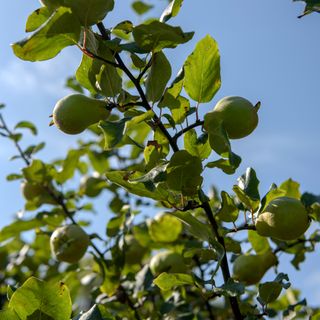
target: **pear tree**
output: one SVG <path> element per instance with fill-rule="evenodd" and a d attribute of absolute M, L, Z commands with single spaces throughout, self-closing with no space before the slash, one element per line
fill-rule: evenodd
<path fill-rule="evenodd" d="M 30 14 L 26 22 L 27 38 L 12 44 L 13 53 L 21 60 L 35 62 L 53 59 L 68 46 L 81 52 L 81 61 L 65 83 L 71 93 L 57 101 L 51 112 L 51 134 L 78 135 L 79 139 L 75 146 L 57 160 L 47 160 L 37 153 L 46 146 L 42 141 L 24 148 L 24 134 L 38 135 L 36 125 L 22 120 L 12 129 L 4 118 L 5 109 L 0 112 L 0 135 L 13 143 L 17 151 L 13 158 L 20 161 L 17 171 L 7 177 L 8 181 L 21 181 L 21 193 L 25 200 L 23 211 L 9 224 L 0 230 L 0 319 L 18 320 L 29 319 L 67 320 L 86 319 L 108 320 L 125 319 L 265 319 L 281 317 L 293 319 L 320 318 L 320 306 L 309 306 L 283 267 L 283 257 L 289 257 L 293 266 L 298 270 L 310 251 L 314 251 L 319 241 L 320 197 L 308 192 L 301 192 L 299 183 L 290 178 L 278 185 L 272 184 L 267 194 L 260 194 L 258 174 L 252 167 L 239 173 L 241 157 L 233 151 L 233 141 L 255 133 L 264 103 L 231 94 L 214 104 L 214 97 L 221 87 L 220 54 L 217 41 L 209 34 L 195 43 L 193 33 L 175 25 L 174 19 L 183 8 L 183 0 L 169 0 L 160 17 L 146 18 L 152 8 L 165 5 L 156 1 L 132 1 L 132 8 L 139 17 L 138 25 L 126 19 L 106 28 L 110 13 L 117 15 L 115 2 L 121 0 L 41 0 L 38 9 Z M 167 52 L 192 41 L 194 48 L 175 75 Z M 210 173 L 219 171 L 229 175 L 238 175 L 232 190 L 220 190 L 218 185 L 208 186 Z M 102 203 L 105 211 L 98 222 L 106 227 L 102 234 L 90 231 L 90 224 L 98 218 L 92 215 Z M 306 0 L 303 16 L 320 10 L 316 2 Z M 203 104 L 210 104 L 212 110 L 201 116 Z"/>

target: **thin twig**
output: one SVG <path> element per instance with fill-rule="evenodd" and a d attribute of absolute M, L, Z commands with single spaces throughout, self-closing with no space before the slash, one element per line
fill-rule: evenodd
<path fill-rule="evenodd" d="M 30 160 L 23 151 L 19 144 L 15 139 L 10 139 L 14 141 L 15 146 L 17 149 L 21 157 L 25 162 L 28 165 L 30 165 Z M 4 120 L 4 119 L 0 113 L 0 120 L 2 124 L 2 129 L 6 131 L 8 135 L 8 138 L 11 138 L 13 135 L 12 131 L 9 129 Z"/>
<path fill-rule="evenodd" d="M 224 282 L 227 283 L 231 276 L 230 273 L 227 256 L 226 254 L 224 238 L 220 236 L 217 223 L 213 215 L 213 213 L 210 206 L 208 202 L 203 202 L 202 207 L 204 210 L 210 223 L 213 232 L 217 240 L 222 246 L 224 249 L 225 253 L 222 259 L 221 264 L 222 273 L 223 273 Z M 244 318 L 241 314 L 238 302 L 236 297 L 229 297 L 229 301 L 235 318 L 237 320 L 241 320 Z"/>
<path fill-rule="evenodd" d="M 175 141 L 181 136 L 188 131 L 196 127 L 201 126 L 204 124 L 204 121 L 198 120 L 196 122 L 190 125 L 183 129 L 182 129 L 177 133 L 173 136 L 173 140 L 175 140 Z"/>
<path fill-rule="evenodd" d="M 246 223 L 238 227 L 231 229 L 227 230 L 227 233 L 233 233 L 244 230 L 256 230 L 256 229 L 255 225 L 250 225 Z"/>

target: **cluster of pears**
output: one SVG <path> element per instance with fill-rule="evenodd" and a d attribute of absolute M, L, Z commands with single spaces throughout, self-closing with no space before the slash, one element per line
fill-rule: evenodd
<path fill-rule="evenodd" d="M 221 123 L 229 138 L 232 139 L 239 139 L 248 136 L 257 127 L 258 121 L 258 116 L 259 102 L 255 107 L 251 102 L 246 99 L 242 97 L 236 96 L 228 96 L 218 101 L 218 102 L 212 111 L 206 114 L 204 120 L 204 127 L 208 132 L 210 137 L 211 130 L 216 130 L 217 123 Z"/>
<path fill-rule="evenodd" d="M 106 103 L 105 101 L 88 97 L 82 94 L 71 94 L 59 100 L 56 104 L 53 111 L 53 124 L 57 126 L 62 132 L 69 134 L 78 134 L 82 132 L 91 125 L 96 123 L 101 120 L 105 120 L 110 116 L 110 111 L 106 109 Z"/>
<path fill-rule="evenodd" d="M 259 235 L 267 237 L 271 237 L 279 240 L 288 241 L 297 239 L 305 233 L 309 226 L 309 219 L 307 210 L 300 200 L 293 198 L 283 196 L 285 197 L 279 197 L 269 202 L 257 219 L 255 225 L 256 225 L 256 229 Z"/>
<path fill-rule="evenodd" d="M 79 261 L 85 254 L 90 243 L 90 239 L 86 232 L 79 226 L 74 224 L 63 226 L 56 229 L 52 234 L 50 238 L 50 245 L 51 251 L 53 255 L 58 261 L 71 263 L 75 263 Z"/>

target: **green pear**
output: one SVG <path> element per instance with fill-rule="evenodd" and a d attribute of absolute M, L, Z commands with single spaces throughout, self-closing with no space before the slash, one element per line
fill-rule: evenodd
<path fill-rule="evenodd" d="M 79 261 L 83 256 L 87 250 L 90 243 L 90 239 L 86 232 L 82 228 L 74 224 L 58 227 L 52 234 L 50 238 L 50 243 L 51 251 L 54 257 L 59 261 L 71 263 L 75 263 Z"/>
<path fill-rule="evenodd" d="M 106 102 L 101 100 L 91 98 L 81 94 L 73 94 L 65 97 L 59 100 L 56 104 L 53 111 L 53 123 L 62 131 L 68 134 L 78 134 L 85 130 L 89 126 L 100 121 L 108 118 L 110 111 L 106 109 Z"/>
<path fill-rule="evenodd" d="M 34 183 L 32 183 L 28 181 L 23 181 L 21 184 L 21 190 L 24 198 L 28 201 L 35 201 L 39 204 L 57 204 L 56 200 L 53 197 L 48 191 L 48 189 L 44 186 L 40 184 Z M 47 187 L 49 188 L 57 195 L 58 195 L 56 191 L 51 187 Z"/>
<path fill-rule="evenodd" d="M 236 96 L 230 96 L 222 99 L 218 102 L 212 111 L 206 114 L 204 122 L 204 126 L 207 131 L 210 132 L 210 123 L 216 123 L 216 118 L 220 119 L 230 139 L 239 139 L 249 135 L 257 126 L 258 122 L 258 107 L 254 107 L 251 102 L 244 98 Z"/>
<path fill-rule="evenodd" d="M 120 241 L 120 248 L 125 251 L 124 252 L 125 258 L 125 263 L 129 265 L 140 264 L 145 254 L 147 253 L 148 249 L 140 244 L 136 238 L 132 235 L 127 235 L 124 237 L 124 241 Z"/>
<path fill-rule="evenodd" d="M 187 268 L 183 257 L 179 254 L 175 252 L 171 251 L 164 251 L 157 254 L 151 258 L 150 265 L 150 269 L 153 275 L 156 276 L 163 272 L 174 273 L 183 273 L 187 272 Z"/>
<path fill-rule="evenodd" d="M 275 239 L 287 241 L 296 239 L 303 235 L 309 226 L 309 221 L 308 214 L 305 207 L 298 199 L 287 197 L 280 197 L 270 201 L 270 202 L 256 220 L 256 229 L 259 235 L 269 237 L 275 238 Z"/>
<path fill-rule="evenodd" d="M 233 278 L 240 281 L 247 285 L 250 285 L 258 283 L 270 267 L 277 264 L 277 259 L 275 255 L 270 251 L 263 254 L 253 255 L 242 255 L 236 258 L 233 265 Z"/>

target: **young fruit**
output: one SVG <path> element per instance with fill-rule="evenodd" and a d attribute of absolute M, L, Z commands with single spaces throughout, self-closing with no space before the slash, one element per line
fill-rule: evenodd
<path fill-rule="evenodd" d="M 82 258 L 86 251 L 90 243 L 90 238 L 83 229 L 76 225 L 73 224 L 57 228 L 52 234 L 50 239 L 50 243 L 51 251 L 55 258 L 60 261 L 71 263 L 76 263 Z"/>
<path fill-rule="evenodd" d="M 296 239 L 303 235 L 309 226 L 309 220 L 307 211 L 303 204 L 298 199 L 287 197 L 279 197 L 270 202 L 256 220 L 256 229 L 259 235 L 275 238 L 275 239 L 287 241 Z"/>
<path fill-rule="evenodd" d="M 77 134 L 82 132 L 88 127 L 93 124 L 98 122 L 98 121 L 107 119 L 110 113 L 110 111 L 106 109 L 106 104 L 104 101 L 87 97 L 87 96 L 80 94 L 73 94 L 65 97 L 59 100 L 56 104 L 53 111 L 53 123 L 62 131 L 68 134 Z"/>
<path fill-rule="evenodd" d="M 227 133 L 230 139 L 239 139 L 244 137 L 248 135 L 257 127 L 258 121 L 258 113 L 257 115 L 258 108 L 253 106 L 250 101 L 244 98 L 236 96 L 230 96 L 222 99 L 218 102 L 212 111 L 208 113 L 205 117 L 205 125 L 206 130 L 210 132 L 210 127 L 211 117 L 215 122 L 215 118 L 220 118 L 222 122 L 223 126 Z"/>
<path fill-rule="evenodd" d="M 120 242 L 120 247 L 124 250 L 125 258 L 125 263 L 129 265 L 140 264 L 143 258 L 147 251 L 147 248 L 142 246 L 138 241 L 133 235 L 126 235 L 124 241 Z"/>
<path fill-rule="evenodd" d="M 187 270 L 183 257 L 179 254 L 175 252 L 169 251 L 165 251 L 157 254 L 151 258 L 150 265 L 150 269 L 153 275 L 156 276 L 163 272 L 174 273 L 185 273 Z"/>
<path fill-rule="evenodd" d="M 51 196 L 46 188 L 42 185 L 36 183 L 32 183 L 27 181 L 23 181 L 21 184 L 21 190 L 24 197 L 27 201 L 35 201 L 39 204 L 56 204 L 56 203 L 55 199 Z M 51 190 L 54 192 L 56 191 Z"/>
<path fill-rule="evenodd" d="M 271 252 L 266 253 L 257 255 L 242 255 L 236 258 L 233 265 L 233 278 L 240 281 L 247 285 L 250 285 L 258 283 L 269 268 L 277 263 L 277 259 L 275 255 Z"/>

